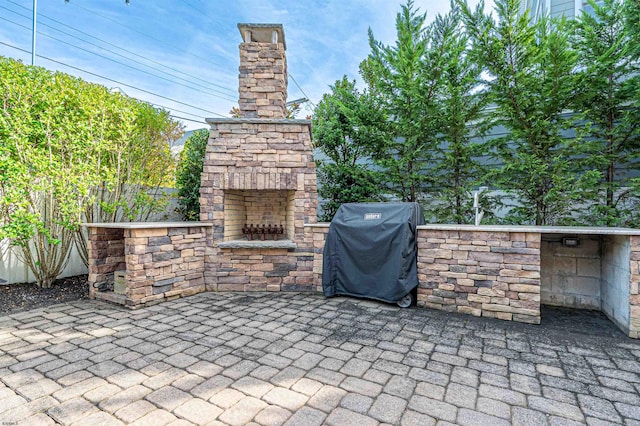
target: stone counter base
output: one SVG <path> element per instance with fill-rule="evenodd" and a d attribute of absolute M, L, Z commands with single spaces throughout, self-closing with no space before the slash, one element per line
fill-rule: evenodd
<path fill-rule="evenodd" d="M 540 234 L 511 232 L 483 232 L 418 230 L 418 306 L 448 311 L 521 322 L 538 324 L 540 320 Z"/>
<path fill-rule="evenodd" d="M 206 240 L 206 226 L 193 226 L 192 227 L 138 228 L 129 229 L 113 228 L 89 227 L 89 271 L 90 297 L 122 304 L 132 309 L 195 294 L 205 290 L 204 279 L 204 255 Z M 124 269 L 126 286 L 125 295 L 116 294 L 110 288 L 113 281 L 113 272 Z M 99 285 L 105 285 L 111 290 L 99 291 Z"/>

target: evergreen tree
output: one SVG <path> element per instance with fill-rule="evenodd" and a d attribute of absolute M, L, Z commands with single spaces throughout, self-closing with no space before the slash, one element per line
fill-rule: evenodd
<path fill-rule="evenodd" d="M 184 148 L 181 152 L 176 172 L 176 186 L 178 190 L 178 200 L 179 206 L 178 211 L 182 214 L 185 219 L 192 221 L 199 220 L 200 208 L 200 203 L 199 199 L 200 195 L 201 177 L 209 134 L 208 129 L 198 129 L 185 141 Z"/>
<path fill-rule="evenodd" d="M 486 91 L 481 90 L 481 73 L 483 69 L 469 54 L 469 39 L 461 24 L 459 9 L 454 6 L 454 10 L 444 17 L 438 16 L 433 25 L 433 31 L 440 34 L 438 38 L 444 41 L 442 76 L 437 119 L 439 131 L 438 135 L 439 143 L 433 158 L 432 173 L 435 178 L 436 191 L 433 195 L 431 210 L 436 221 L 442 223 L 473 223 L 474 217 L 472 190 L 481 183 L 482 168 L 478 161 L 483 149 L 482 145 L 472 142 L 472 138 L 481 134 L 481 115 L 487 103 Z"/>
<path fill-rule="evenodd" d="M 575 21 L 573 42 L 578 51 L 580 62 L 579 72 L 581 95 L 576 107 L 586 121 L 586 133 L 590 137 L 588 153 L 592 166 L 601 171 L 604 177 L 602 184 L 595 187 L 599 197 L 589 216 L 590 222 L 599 225 L 613 226 L 626 225 L 640 225 L 640 193 L 628 176 L 632 169 L 638 167 L 640 156 L 640 103 L 638 87 L 640 69 L 636 58 L 638 39 L 634 42 L 631 26 L 625 26 L 625 8 L 622 0 L 604 0 L 601 5 L 592 1 L 593 14 L 584 13 Z M 626 10 L 633 13 L 632 0 Z"/>
<path fill-rule="evenodd" d="M 562 114 L 573 106 L 575 86 L 575 70 L 577 63 L 577 54 L 571 47 L 564 21 L 552 21 L 545 17 L 531 25 L 528 14 L 518 14 L 518 0 L 498 0 L 496 4 L 496 21 L 482 10 L 482 4 L 473 12 L 463 3 L 464 20 L 474 45 L 475 59 L 484 65 L 489 74 L 488 85 L 491 92 L 491 100 L 496 107 L 491 123 L 496 126 L 504 126 L 509 132 L 508 136 L 492 140 L 492 153 L 502 164 L 488 176 L 496 187 L 503 190 L 516 200 L 506 220 L 513 223 L 548 225 L 572 222 L 572 212 L 576 202 L 582 200 L 585 188 L 598 176 L 592 172 L 580 173 L 575 169 L 574 146 L 562 133 L 573 126 L 573 122 Z"/>
<path fill-rule="evenodd" d="M 396 18 L 397 40 L 394 45 L 385 45 L 375 39 L 373 33 L 369 30 L 370 55 L 361 65 L 361 73 L 371 92 L 379 101 L 389 121 L 379 123 L 381 130 L 385 135 L 373 149 L 372 159 L 385 178 L 388 193 L 403 201 L 418 201 L 422 194 L 434 188 L 434 176 L 428 172 L 430 159 L 438 144 L 437 132 L 438 98 L 443 70 L 445 42 L 443 38 L 447 33 L 435 31 L 434 26 L 425 26 L 426 15 L 418 13 L 412 1 L 408 1 Z"/>
<path fill-rule="evenodd" d="M 376 182 L 376 175 L 370 168 L 370 147 L 378 142 L 382 135 L 373 123 L 386 121 L 372 98 L 366 93 L 360 93 L 355 86 L 355 81 L 349 81 L 345 75 L 342 80 L 338 80 L 331 88 L 331 93 L 325 94 L 314 112 L 313 129 L 314 144 L 327 159 L 317 159 L 319 187 L 319 196 L 323 200 L 321 220 L 330 221 L 342 203 L 380 200 L 380 190 Z"/>

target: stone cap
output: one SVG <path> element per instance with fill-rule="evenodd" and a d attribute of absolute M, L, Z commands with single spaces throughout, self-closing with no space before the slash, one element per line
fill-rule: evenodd
<path fill-rule="evenodd" d="M 477 226 L 473 225 L 457 224 L 427 224 L 417 226 L 418 230 L 466 231 L 503 232 L 517 232 L 547 234 L 606 235 L 640 235 L 640 229 L 612 227 L 567 226 L 543 226 L 511 225 L 481 225 Z"/>
<path fill-rule="evenodd" d="M 235 124 L 239 123 L 256 124 L 280 124 L 301 125 L 305 125 L 309 126 L 312 124 L 312 120 L 302 119 L 295 119 L 273 118 L 231 118 L 223 117 L 221 118 L 206 118 L 205 121 L 209 124 Z"/>
<path fill-rule="evenodd" d="M 211 222 L 190 221 L 192 222 L 122 222 L 100 223 L 82 223 L 81 226 L 89 228 L 101 228 L 124 229 L 148 229 L 171 228 L 186 228 L 190 227 L 213 226 Z"/>
<path fill-rule="evenodd" d="M 274 43 L 273 38 L 275 31 L 276 37 L 276 43 L 282 43 L 285 50 L 286 50 L 286 43 L 282 24 L 237 23 L 237 26 L 245 43 L 255 42 L 266 43 Z M 247 40 L 247 35 L 250 35 L 250 40 Z"/>
<path fill-rule="evenodd" d="M 297 244 L 290 240 L 233 240 L 231 241 L 226 241 L 217 243 L 218 248 L 228 248 L 237 249 L 241 248 L 248 249 L 297 249 Z"/>

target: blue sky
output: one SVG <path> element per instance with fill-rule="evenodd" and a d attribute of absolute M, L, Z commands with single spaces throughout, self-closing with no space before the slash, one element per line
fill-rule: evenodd
<path fill-rule="evenodd" d="M 395 17 L 404 1 L 388 0 L 226 0 L 131 0 L 128 6 L 120 0 L 37 0 L 37 52 L 36 64 L 50 69 L 63 71 L 112 88 L 118 88 L 127 94 L 166 108 L 175 116 L 196 121 L 182 120 L 188 129 L 205 127 L 204 118 L 228 115 L 229 109 L 237 104 L 238 46 L 241 39 L 236 23 L 280 23 L 284 25 L 289 72 L 299 87 L 289 78 L 289 100 L 310 97 L 299 116 L 305 117 L 334 82 L 345 74 L 351 78 L 358 78 L 358 65 L 369 52 L 367 33 L 369 26 L 377 39 L 387 43 L 395 42 Z M 31 21 L 33 0 L 0 0 L 0 55 L 22 60 L 26 64 L 31 64 Z M 430 18 L 449 9 L 449 1 L 418 0 L 414 3 Z M 485 2 L 489 8 L 494 3 L 490 0 Z M 469 5 L 475 5 L 478 0 L 470 0 Z"/>

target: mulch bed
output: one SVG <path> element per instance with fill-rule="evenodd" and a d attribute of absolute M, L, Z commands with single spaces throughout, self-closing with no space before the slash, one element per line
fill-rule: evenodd
<path fill-rule="evenodd" d="M 80 275 L 56 280 L 49 289 L 39 288 L 35 283 L 9 284 L 0 285 L 0 314 L 9 314 L 55 304 L 83 299 L 88 299 L 89 287 L 87 280 L 87 275 Z"/>

